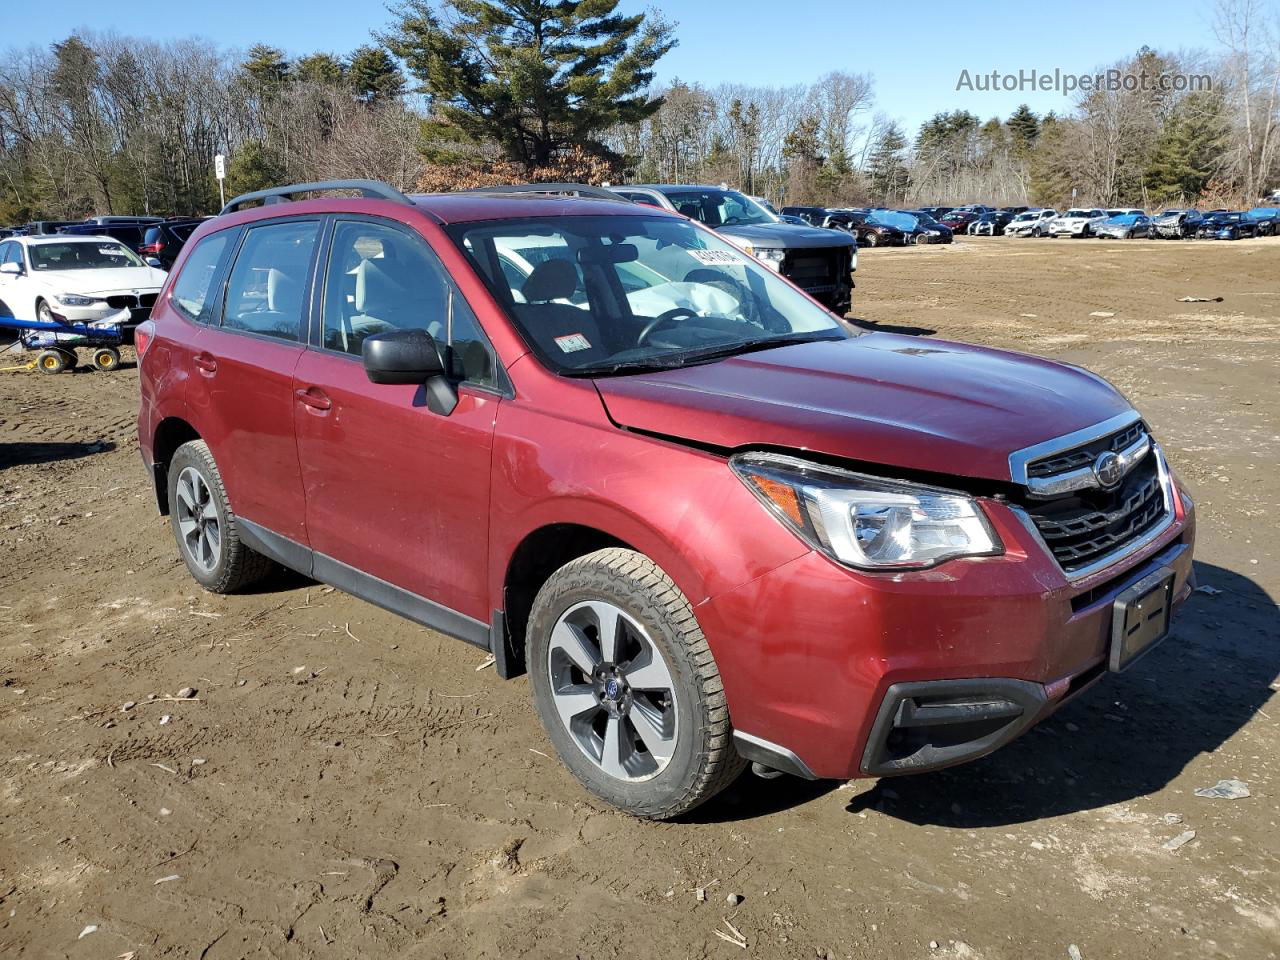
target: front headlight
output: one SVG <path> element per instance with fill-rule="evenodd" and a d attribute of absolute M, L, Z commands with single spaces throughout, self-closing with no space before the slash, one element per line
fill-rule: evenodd
<path fill-rule="evenodd" d="M 964 494 L 901 481 L 886 480 L 766 452 L 733 455 L 729 463 L 741 480 L 770 511 L 810 545 L 846 566 L 871 570 L 924 568 L 955 557 L 992 555 L 1002 552 L 1002 545 L 977 502 Z"/>
<path fill-rule="evenodd" d="M 74 294 L 64 294 L 56 295 L 58 302 L 65 306 L 82 307 L 91 306 L 99 301 L 95 298 Z"/>
<path fill-rule="evenodd" d="M 785 257 L 785 250 L 780 248 L 759 248 L 748 243 L 744 248 L 746 252 L 753 255 L 767 266 L 776 271 L 780 270 L 781 264 Z"/>

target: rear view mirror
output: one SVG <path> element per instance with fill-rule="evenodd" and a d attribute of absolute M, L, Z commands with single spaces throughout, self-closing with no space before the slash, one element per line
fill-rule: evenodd
<path fill-rule="evenodd" d="M 397 330 L 367 336 L 362 345 L 362 359 L 369 381 L 379 384 L 424 384 L 429 378 L 443 374 L 444 367 L 437 343 L 429 334 L 421 330 Z"/>
<path fill-rule="evenodd" d="M 584 247 L 578 251 L 577 258 L 580 264 L 587 265 L 600 265 L 630 262 L 637 260 L 639 256 L 637 245 L 629 243 L 616 243 L 605 246 Z"/>

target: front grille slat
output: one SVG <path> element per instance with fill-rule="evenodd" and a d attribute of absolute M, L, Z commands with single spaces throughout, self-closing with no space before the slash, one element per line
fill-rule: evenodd
<path fill-rule="evenodd" d="M 1051 499 L 1026 498 L 1023 506 L 1045 544 L 1064 571 L 1071 573 L 1109 556 L 1122 552 L 1125 547 L 1159 525 L 1167 516 L 1169 508 L 1161 481 L 1156 453 L 1153 449 L 1142 457 L 1120 484 L 1110 490 L 1095 488 L 1079 490 Z M 1147 429 L 1140 420 L 1122 429 L 1072 449 L 1056 453 L 1028 464 L 1027 478 L 1050 478 L 1091 465 L 1106 451 L 1119 452 L 1142 440 Z"/>

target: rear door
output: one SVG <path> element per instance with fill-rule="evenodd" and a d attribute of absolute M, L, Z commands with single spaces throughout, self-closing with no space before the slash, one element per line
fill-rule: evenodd
<path fill-rule="evenodd" d="M 217 461 L 232 508 L 240 517 L 300 544 L 306 544 L 305 506 L 293 421 L 293 372 L 304 350 L 307 333 L 305 321 L 321 223 L 320 219 L 291 219 L 252 224 L 245 229 L 222 291 L 218 322 L 197 332 L 192 363 L 195 369 L 187 392 L 196 420 Z"/>
<path fill-rule="evenodd" d="M 295 421 L 307 506 L 307 526 L 319 576 L 344 583 L 365 574 L 466 615 L 481 624 L 488 623 L 487 554 L 492 433 L 506 380 L 471 310 L 427 242 L 415 231 L 392 221 L 351 216 L 335 218 L 326 268 L 320 271 L 312 343 L 295 370 Z M 426 329 L 441 345 L 460 398 L 455 410 L 444 416 L 427 409 L 423 387 L 372 384 L 364 373 L 361 345 L 370 334 L 397 329 Z M 366 577 L 354 592 L 378 591 Z M 446 620 L 444 629 L 467 635 Z"/>

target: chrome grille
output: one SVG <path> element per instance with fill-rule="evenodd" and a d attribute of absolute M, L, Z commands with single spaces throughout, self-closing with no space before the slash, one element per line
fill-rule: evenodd
<path fill-rule="evenodd" d="M 1078 573 L 1120 558 L 1128 548 L 1169 520 L 1171 508 L 1158 455 L 1141 420 L 1134 419 L 1093 438 L 1077 438 L 1074 445 L 1048 451 L 1024 460 L 1023 475 L 1014 478 L 1026 484 L 1021 506 L 1048 549 L 1065 573 Z M 1142 450 L 1120 482 L 1108 490 L 1092 477 L 1092 467 L 1103 453 Z M 1088 484 L 1077 482 L 1073 489 L 1049 496 L 1036 492 L 1048 488 L 1059 476 L 1088 477 Z"/>

